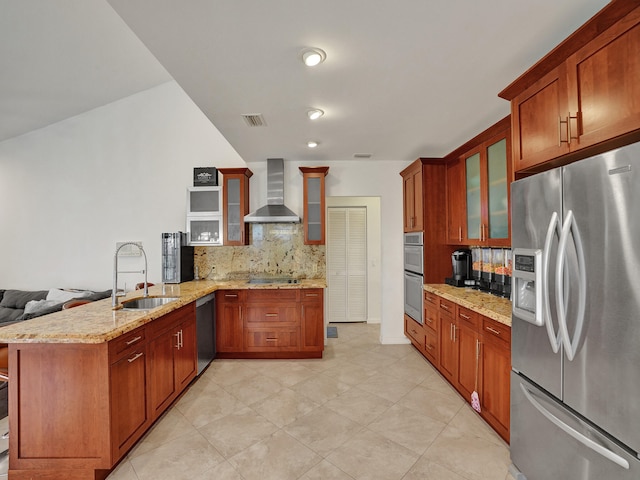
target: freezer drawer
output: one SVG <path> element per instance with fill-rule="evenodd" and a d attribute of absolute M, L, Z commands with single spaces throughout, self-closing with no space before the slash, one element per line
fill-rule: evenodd
<path fill-rule="evenodd" d="M 637 480 L 640 476 L 640 460 L 631 453 L 574 415 L 557 401 L 517 374 L 512 371 L 511 384 L 511 460 L 527 480 L 547 480 L 551 479 L 574 480 L 601 480 L 605 479 L 628 480 Z M 562 427 L 553 424 L 554 418 Z M 583 441 L 577 440 L 571 433 Z"/>

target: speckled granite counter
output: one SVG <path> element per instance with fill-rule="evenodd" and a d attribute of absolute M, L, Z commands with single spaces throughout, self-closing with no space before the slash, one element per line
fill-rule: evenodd
<path fill-rule="evenodd" d="M 506 325 L 511 326 L 511 302 L 507 299 L 499 297 L 483 292 L 474 289 L 454 287 L 446 284 L 424 284 L 424 290 L 433 293 L 479 313 Z"/>
<path fill-rule="evenodd" d="M 242 289 L 267 289 L 326 288 L 326 281 L 322 279 L 305 279 L 296 284 L 275 283 L 257 284 L 248 284 L 247 280 L 219 281 L 204 280 L 187 282 L 180 284 L 165 284 L 164 291 L 160 285 L 149 288 L 149 296 L 161 296 L 180 297 L 178 300 L 153 309 L 136 311 L 111 310 L 111 298 L 94 302 L 81 306 L 10 325 L 0 328 L 0 343 L 99 343 L 106 342 L 194 301 L 201 297 L 217 290 Z M 126 295 L 125 299 L 142 297 L 141 290 Z"/>

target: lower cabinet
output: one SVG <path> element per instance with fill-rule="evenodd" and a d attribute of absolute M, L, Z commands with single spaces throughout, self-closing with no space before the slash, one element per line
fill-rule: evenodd
<path fill-rule="evenodd" d="M 424 313 L 425 325 L 420 325 L 405 314 L 405 332 L 412 343 L 438 370 L 470 404 L 472 392 L 477 391 L 481 405 L 481 415 L 485 420 L 504 440 L 509 441 L 510 407 L 511 331 L 510 327 L 429 292 L 424 292 Z"/>
<path fill-rule="evenodd" d="M 9 406 L 10 449 L 9 454 L 9 477 L 15 480 L 38 478 L 52 480 L 93 480 L 106 477 L 108 473 L 195 377 L 197 361 L 195 329 L 195 303 L 191 303 L 108 342 L 96 344 L 76 343 L 38 343 L 10 344 L 9 349 L 9 364 L 11 380 Z"/>
<path fill-rule="evenodd" d="M 222 358 L 321 358 L 324 345 L 324 306 L 322 289 L 294 289 L 221 290 L 216 293 L 216 332 L 217 357 Z"/>

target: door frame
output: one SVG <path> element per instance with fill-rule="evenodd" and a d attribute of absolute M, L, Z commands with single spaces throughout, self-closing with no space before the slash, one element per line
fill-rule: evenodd
<path fill-rule="evenodd" d="M 381 324 L 382 298 L 381 248 L 381 216 L 380 197 L 351 197 L 338 196 L 334 197 L 326 197 L 325 209 L 339 207 L 347 208 L 352 207 L 366 207 L 367 253 L 367 324 Z M 326 230 L 329 225 L 325 225 Z"/>

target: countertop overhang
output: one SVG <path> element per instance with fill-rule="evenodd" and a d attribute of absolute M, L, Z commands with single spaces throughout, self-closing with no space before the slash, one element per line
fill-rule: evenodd
<path fill-rule="evenodd" d="M 511 314 L 512 306 L 510 300 L 471 288 L 456 287 L 445 284 L 424 284 L 424 290 L 433 293 L 462 306 L 506 325 L 511 326 Z"/>
<path fill-rule="evenodd" d="M 178 300 L 150 310 L 133 311 L 120 309 L 113 311 L 111 298 L 93 302 L 74 308 L 19 322 L 0 328 L 0 343 L 84 343 L 93 344 L 107 342 L 154 320 L 217 290 L 246 289 L 293 289 L 326 288 L 326 279 L 304 279 L 295 284 L 283 283 L 269 283 L 251 284 L 245 279 L 229 281 L 196 280 L 179 284 L 167 284 L 150 287 L 149 296 L 163 296 L 178 297 Z M 126 297 L 119 297 L 119 302 L 126 299 L 142 297 L 142 290 L 129 293 Z"/>

